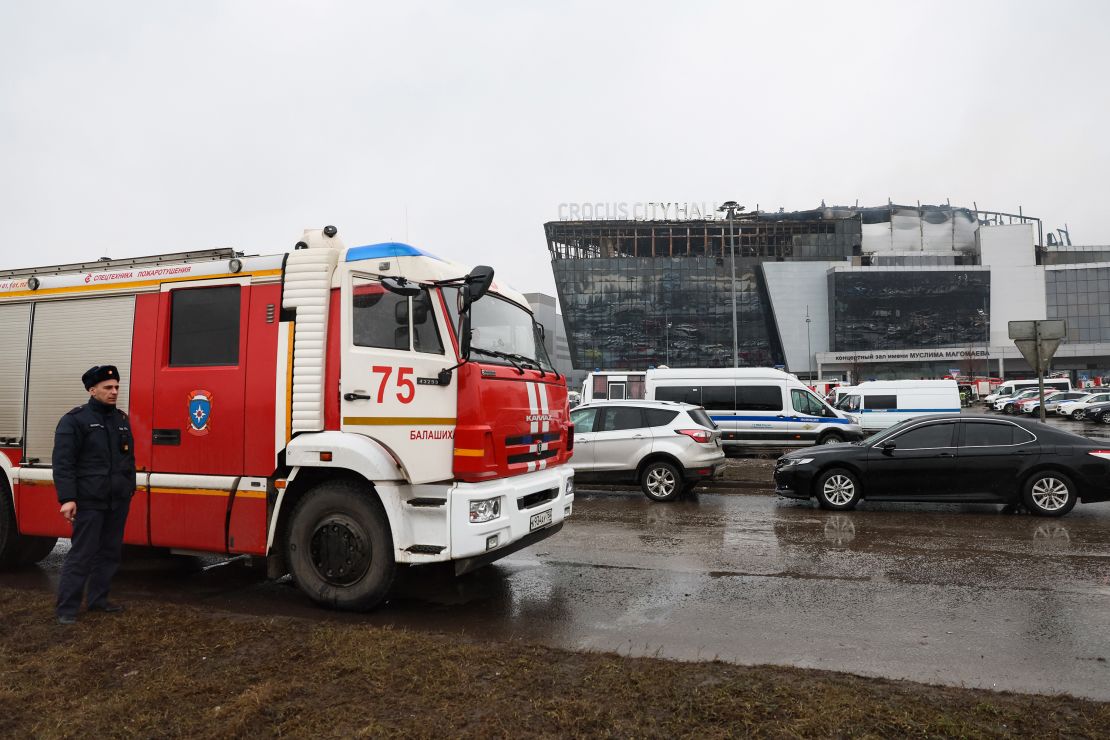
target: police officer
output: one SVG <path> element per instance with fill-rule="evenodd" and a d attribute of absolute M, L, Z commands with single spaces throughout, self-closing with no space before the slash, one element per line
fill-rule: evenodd
<path fill-rule="evenodd" d="M 124 527 L 135 486 L 135 460 L 128 416 L 116 407 L 119 390 L 119 374 L 116 366 L 103 365 L 90 368 L 81 379 L 91 398 L 87 403 L 64 414 L 56 429 L 52 460 L 54 481 L 60 505 L 60 513 L 73 527 L 71 547 L 62 568 L 56 607 L 56 617 L 60 624 L 74 624 L 87 583 L 87 603 L 90 611 L 119 612 L 123 607 L 108 600 L 109 584 L 120 563 Z"/>

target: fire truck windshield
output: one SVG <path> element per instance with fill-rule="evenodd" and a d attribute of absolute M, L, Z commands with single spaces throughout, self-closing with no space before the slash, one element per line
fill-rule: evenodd
<path fill-rule="evenodd" d="M 471 328 L 471 352 L 481 356 L 481 361 L 496 364 L 531 366 L 547 371 L 555 371 L 544 346 L 539 326 L 524 308 L 490 293 L 470 306 Z M 449 287 L 443 290 L 453 326 L 457 329 L 459 322 L 457 307 L 457 288 Z"/>

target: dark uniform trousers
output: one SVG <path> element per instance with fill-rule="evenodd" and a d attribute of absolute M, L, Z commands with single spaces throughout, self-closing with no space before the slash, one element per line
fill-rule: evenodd
<path fill-rule="evenodd" d="M 63 564 L 55 609 L 58 616 L 77 616 L 87 585 L 87 605 L 93 609 L 106 606 L 110 582 L 120 565 L 123 533 L 135 484 L 135 463 L 129 421 L 125 413 L 91 398 L 88 403 L 67 413 L 58 424 L 52 458 L 54 479 L 60 504 L 75 500 L 77 507 L 70 550 Z"/>
<path fill-rule="evenodd" d="M 71 547 L 62 567 L 55 612 L 60 616 L 76 616 L 80 608 L 87 582 L 87 603 L 91 609 L 103 607 L 107 600 L 111 580 L 120 565 L 123 533 L 129 509 L 130 499 L 115 502 L 112 508 L 104 510 L 78 506 L 73 529 Z"/>

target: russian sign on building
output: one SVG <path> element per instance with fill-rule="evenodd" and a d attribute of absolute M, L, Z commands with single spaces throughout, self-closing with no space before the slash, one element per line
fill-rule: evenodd
<path fill-rule="evenodd" d="M 850 352 L 818 353 L 818 360 L 824 363 L 831 362 L 867 362 L 900 360 L 904 361 L 927 360 L 974 359 L 987 357 L 988 353 L 986 348 L 963 348 L 923 349 L 891 350 L 887 351 L 873 350 Z"/>

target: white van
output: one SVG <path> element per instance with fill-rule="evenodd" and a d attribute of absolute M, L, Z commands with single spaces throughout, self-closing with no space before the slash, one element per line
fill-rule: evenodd
<path fill-rule="evenodd" d="M 1038 387 L 1038 379 L 1011 380 L 1005 381 L 992 393 L 982 398 L 983 402 L 989 406 L 1000 398 L 1012 396 L 1025 389 Z M 1045 391 L 1056 390 L 1068 392 L 1072 390 L 1070 379 L 1066 378 L 1044 378 L 1044 385 Z"/>
<path fill-rule="evenodd" d="M 852 441 L 862 438 L 862 430 L 847 414 L 836 411 L 817 396 L 794 375 L 770 368 L 692 368 L 688 369 L 649 369 L 646 375 L 647 399 L 677 401 L 703 406 L 721 430 L 721 442 L 726 446 L 800 446 Z"/>
<path fill-rule="evenodd" d="M 961 408 L 958 386 L 956 380 L 894 380 L 890 381 L 866 381 L 854 387 L 840 404 L 839 408 L 858 419 L 865 432 L 872 432 L 883 429 L 916 416 L 935 413 L 959 413 Z"/>
<path fill-rule="evenodd" d="M 832 389 L 825 398 L 825 401 L 837 409 L 841 409 L 841 405 L 846 397 L 854 390 L 855 386 L 849 385 L 841 385 Z"/>

